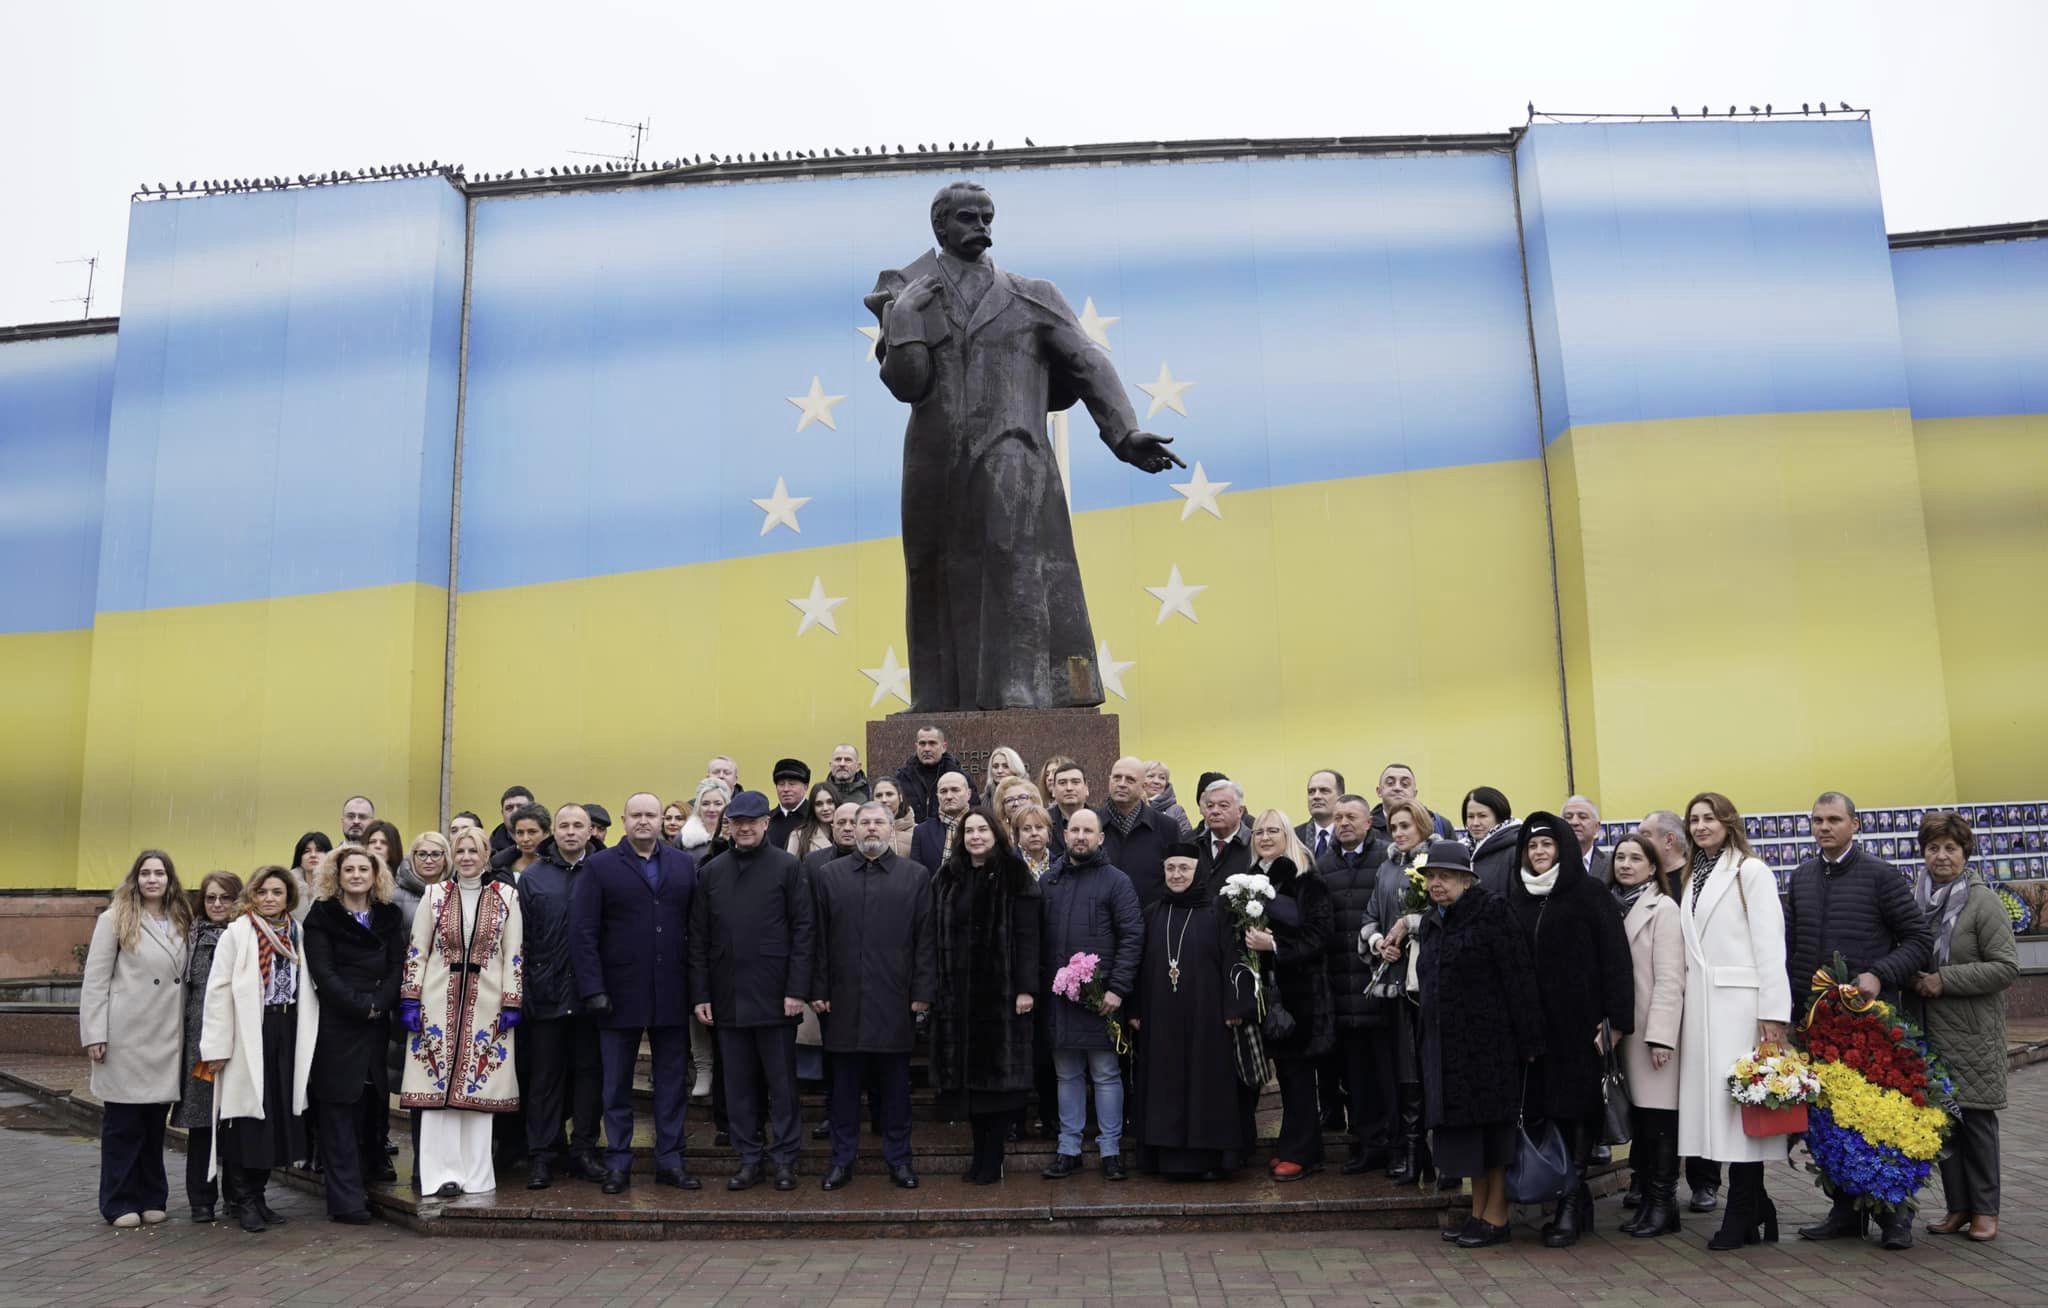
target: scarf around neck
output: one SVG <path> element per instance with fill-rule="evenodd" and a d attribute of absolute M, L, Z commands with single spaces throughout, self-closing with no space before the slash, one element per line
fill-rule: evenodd
<path fill-rule="evenodd" d="M 1624 917 L 1653 885 L 1652 881 L 1646 881 L 1632 887 L 1625 886 L 1617 880 L 1612 887 L 1612 892 Z"/>
<path fill-rule="evenodd" d="M 1936 968 L 1948 965 L 1954 932 L 1961 912 L 1968 898 L 1970 875 L 1967 870 L 1945 885 L 1936 885 L 1928 872 L 1923 869 L 1916 875 L 1914 887 L 1915 899 L 1935 933 L 1931 964 Z"/>
<path fill-rule="evenodd" d="M 260 971 L 264 990 L 269 991 L 276 960 L 281 957 L 287 964 L 295 966 L 297 961 L 293 937 L 295 924 L 288 913 L 275 923 L 252 910 L 249 914 L 258 942 Z"/>
<path fill-rule="evenodd" d="M 1525 867 L 1520 872 L 1521 883 L 1531 896 L 1539 898 L 1545 897 L 1555 888 L 1561 869 L 1561 864 L 1554 864 L 1550 870 L 1540 876 L 1533 874 Z"/>

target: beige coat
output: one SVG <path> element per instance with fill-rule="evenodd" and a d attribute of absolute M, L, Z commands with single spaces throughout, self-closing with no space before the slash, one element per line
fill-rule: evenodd
<path fill-rule="evenodd" d="M 403 972 L 400 998 L 420 1001 L 422 1031 L 407 1037 L 401 1103 L 408 1108 L 509 1112 L 520 1106 L 514 1053 L 516 1032 L 499 1030 L 502 1011 L 523 1007 L 522 921 L 516 892 L 511 885 L 495 881 L 482 885 L 474 922 L 465 922 L 458 881 L 451 877 L 427 887 L 415 920 Z"/>
<path fill-rule="evenodd" d="M 1632 1103 L 1639 1107 L 1672 1110 L 1679 1108 L 1679 1063 L 1675 1055 L 1660 1071 L 1652 1066 L 1650 1044 L 1662 1045 L 1676 1053 L 1679 1048 L 1686 974 L 1685 946 L 1677 902 L 1651 887 L 1642 894 L 1625 918 L 1624 927 L 1630 948 L 1634 980 L 1634 1033 L 1623 1038 L 1620 1048 Z"/>
<path fill-rule="evenodd" d="M 199 1053 L 203 1061 L 226 1061 L 215 1075 L 214 1121 L 263 1117 L 280 1106 L 266 1105 L 262 1049 L 263 993 L 259 943 L 253 921 L 246 913 L 232 921 L 219 938 L 207 984 Z M 298 1115 L 306 1112 L 308 1078 L 318 1035 L 318 997 L 310 974 L 304 965 L 302 936 L 297 967 L 296 1034 L 290 1113 Z M 217 1165 L 210 1162 L 209 1176 Z"/>
<path fill-rule="evenodd" d="M 111 907 L 97 917 L 82 977 L 79 1007 L 81 1045 L 106 1044 L 105 1059 L 90 1066 L 90 1090 L 103 1102 L 138 1104 L 173 1104 L 179 1099 L 182 1088 L 184 989 L 187 947 L 183 940 L 170 949 L 145 926 L 131 951 L 118 946 Z"/>
<path fill-rule="evenodd" d="M 1742 858 L 1731 845 L 1712 869 L 1695 913 L 1689 869 L 1679 911 L 1687 962 L 1679 1052 L 1679 1154 L 1724 1162 L 1777 1162 L 1787 1156 L 1787 1136 L 1749 1138 L 1742 1130 L 1740 1109 L 1728 1093 L 1727 1081 L 1735 1062 L 1756 1047 L 1759 1020 L 1789 1022 L 1792 1001 L 1786 967 L 1784 920 L 1774 876 L 1761 859 Z"/>

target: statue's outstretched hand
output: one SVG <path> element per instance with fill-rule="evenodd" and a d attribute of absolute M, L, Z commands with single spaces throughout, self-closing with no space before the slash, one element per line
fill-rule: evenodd
<path fill-rule="evenodd" d="M 1131 435 L 1121 448 L 1119 456 L 1122 460 L 1149 473 L 1158 473 L 1175 466 L 1185 469 L 1187 465 L 1169 449 L 1173 439 L 1144 432 L 1136 432 Z"/>

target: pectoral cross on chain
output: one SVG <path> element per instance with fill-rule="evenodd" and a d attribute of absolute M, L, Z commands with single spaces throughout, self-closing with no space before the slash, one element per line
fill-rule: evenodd
<path fill-rule="evenodd" d="M 1170 961 L 1167 973 L 1172 991 L 1177 993 L 1180 970 L 1177 961 Z"/>

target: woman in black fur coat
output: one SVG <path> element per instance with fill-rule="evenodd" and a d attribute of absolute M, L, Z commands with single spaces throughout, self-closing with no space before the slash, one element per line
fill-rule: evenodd
<path fill-rule="evenodd" d="M 1033 1005 L 1040 983 L 1041 896 L 1038 884 L 985 809 L 976 808 L 960 819 L 962 838 L 932 880 L 940 985 L 933 1011 L 931 1069 L 946 1117 L 966 1116 L 973 1125 L 973 1157 L 964 1179 L 990 1185 L 1003 1179 L 1005 1141 L 1010 1119 L 1022 1108 L 1033 1085 Z M 983 854 L 969 851 L 969 842 L 980 847 L 983 828 L 991 839 Z"/>
<path fill-rule="evenodd" d="M 1603 1111 L 1601 1035 L 1604 1020 L 1616 1038 L 1634 1030 L 1633 964 L 1621 915 L 1611 892 L 1587 873 L 1575 834 L 1559 816 L 1539 811 L 1524 820 L 1519 837 L 1518 871 L 1507 895 L 1510 907 L 1524 931 L 1536 973 L 1547 1051 L 1531 1070 L 1524 1105 L 1524 1117 L 1555 1122 L 1582 1177 L 1598 1138 Z M 1561 1199 L 1542 1236 L 1547 1247 L 1571 1246 L 1592 1223 L 1591 1192 L 1583 1180 Z"/>

